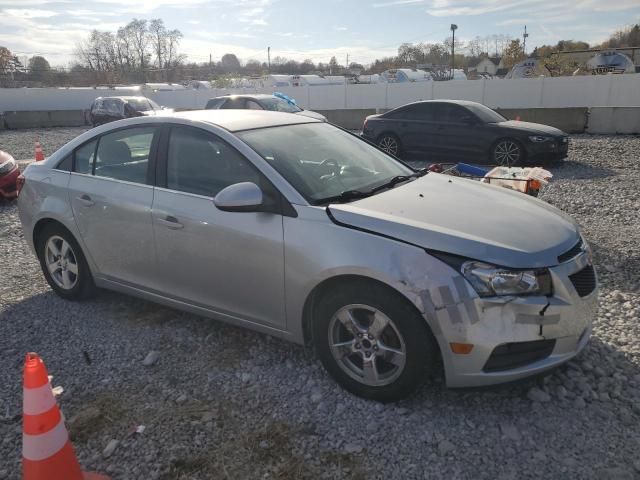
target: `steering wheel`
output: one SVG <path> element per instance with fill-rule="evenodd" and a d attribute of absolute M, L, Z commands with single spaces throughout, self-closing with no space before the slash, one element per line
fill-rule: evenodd
<path fill-rule="evenodd" d="M 322 175 L 320 178 L 324 180 L 340 175 L 342 168 L 339 164 L 338 161 L 332 158 L 327 158 L 319 163 L 319 168 L 328 168 L 331 172 L 328 174 Z"/>

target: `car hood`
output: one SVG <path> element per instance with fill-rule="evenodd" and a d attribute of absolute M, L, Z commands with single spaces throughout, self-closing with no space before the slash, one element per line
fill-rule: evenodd
<path fill-rule="evenodd" d="M 534 268 L 558 265 L 558 256 L 571 248 L 579 239 L 578 227 L 571 218 L 550 205 L 524 194 L 470 180 L 430 172 L 425 176 L 382 193 L 346 204 L 333 204 L 328 207 L 328 212 L 335 222 L 346 226 L 364 230 L 413 244 L 428 249 L 449 253 L 506 267 L 519 268 Z"/>
<path fill-rule="evenodd" d="M 308 110 L 303 110 L 299 112 L 296 112 L 296 114 L 323 121 L 327 121 L 327 118 L 323 115 L 317 112 L 312 111 Z"/>
<path fill-rule="evenodd" d="M 524 132 L 529 132 L 533 134 L 542 134 L 560 136 L 567 135 L 561 130 L 547 125 L 535 123 L 519 121 L 515 120 L 508 120 L 510 121 L 501 122 L 497 124 L 502 127 L 506 127 L 511 129 L 520 130 Z"/>

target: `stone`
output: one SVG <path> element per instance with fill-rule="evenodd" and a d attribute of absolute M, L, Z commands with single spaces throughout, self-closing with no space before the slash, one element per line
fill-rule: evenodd
<path fill-rule="evenodd" d="M 521 436 L 519 431 L 515 425 L 507 423 L 500 423 L 500 429 L 504 438 L 511 440 L 516 442 L 521 440 Z"/>
<path fill-rule="evenodd" d="M 152 366 L 156 364 L 158 360 L 160 355 L 160 351 L 150 351 L 147 355 L 142 362 L 144 366 Z"/>
<path fill-rule="evenodd" d="M 586 403 L 584 399 L 581 397 L 577 397 L 574 402 L 573 404 L 574 408 L 579 409 L 583 409 L 586 407 Z"/>
<path fill-rule="evenodd" d="M 545 392 L 536 387 L 532 387 L 529 391 L 527 395 L 528 398 L 533 401 L 538 402 L 545 403 L 550 401 L 551 397 Z"/>
<path fill-rule="evenodd" d="M 363 447 L 361 445 L 350 443 L 348 443 L 344 445 L 344 449 L 345 453 L 350 454 L 360 453 L 363 451 Z"/>
<path fill-rule="evenodd" d="M 441 456 L 445 456 L 455 450 L 455 446 L 452 443 L 445 439 L 445 440 L 440 441 L 438 445 L 438 452 Z"/>
<path fill-rule="evenodd" d="M 103 451 L 102 454 L 104 458 L 109 458 L 114 452 L 118 446 L 119 445 L 119 441 L 115 439 L 111 439 Z"/>

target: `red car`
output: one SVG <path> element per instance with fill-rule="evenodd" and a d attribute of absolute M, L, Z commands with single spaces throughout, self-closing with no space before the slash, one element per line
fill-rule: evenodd
<path fill-rule="evenodd" d="M 12 156 L 5 152 L 0 151 L 0 199 L 6 199 L 8 200 L 16 198 L 18 194 L 18 187 L 17 189 L 18 178 L 20 174 L 20 169 Z"/>

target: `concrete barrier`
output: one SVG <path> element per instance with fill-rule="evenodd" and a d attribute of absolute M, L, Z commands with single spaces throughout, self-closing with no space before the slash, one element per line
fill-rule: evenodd
<path fill-rule="evenodd" d="M 315 110 L 328 118 L 329 121 L 347 129 L 356 130 L 361 129 L 365 118 L 369 115 L 377 114 L 376 109 L 351 109 L 349 110 Z"/>
<path fill-rule="evenodd" d="M 82 110 L 58 110 L 54 111 L 26 111 L 4 112 L 4 119 L 7 129 L 36 128 L 81 126 L 86 124 L 85 119 L 85 112 Z"/>
<path fill-rule="evenodd" d="M 597 134 L 640 134 L 640 108 L 634 107 L 591 107 L 588 128 L 588 133 Z"/>
<path fill-rule="evenodd" d="M 588 120 L 588 108 L 527 108 L 525 109 L 498 109 L 497 111 L 507 118 L 513 120 L 518 118 L 522 121 L 544 124 L 558 128 L 563 131 L 569 133 L 584 133 L 587 126 Z"/>

